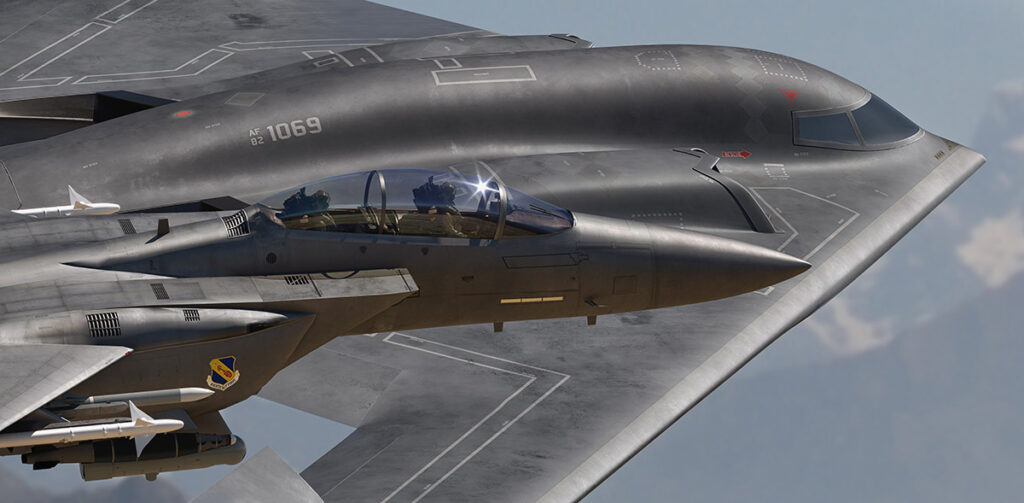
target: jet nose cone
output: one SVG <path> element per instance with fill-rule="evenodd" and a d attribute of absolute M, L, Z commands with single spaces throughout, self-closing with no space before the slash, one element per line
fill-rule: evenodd
<path fill-rule="evenodd" d="M 705 234 L 664 228 L 656 229 L 652 227 L 651 232 L 656 258 L 657 282 L 655 303 L 660 307 L 713 300 L 755 291 L 791 278 L 807 270 L 811 265 L 805 261 L 771 249 L 734 240 Z"/>
<path fill-rule="evenodd" d="M 728 250 L 720 250 L 723 259 L 729 263 L 733 269 L 744 274 L 750 274 L 758 277 L 768 285 L 780 282 L 800 274 L 809 269 L 811 264 L 803 260 L 778 251 L 763 247 L 732 240 L 728 240 Z"/>

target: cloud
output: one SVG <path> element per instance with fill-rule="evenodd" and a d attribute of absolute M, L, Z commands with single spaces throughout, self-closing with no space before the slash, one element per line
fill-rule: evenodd
<path fill-rule="evenodd" d="M 1006 148 L 1012 152 L 1019 154 L 1024 154 L 1024 134 L 1021 135 L 1009 140 L 1004 144 Z"/>
<path fill-rule="evenodd" d="M 835 353 L 842 356 L 853 356 L 885 345 L 893 340 L 894 332 L 891 321 L 887 319 L 869 320 L 858 317 L 853 311 L 848 300 L 842 297 L 837 297 L 827 304 L 822 313 L 803 322 L 823 344 Z"/>
<path fill-rule="evenodd" d="M 1024 220 L 1019 209 L 1015 209 L 1001 217 L 985 219 L 971 230 L 968 240 L 957 247 L 956 252 L 958 259 L 989 288 L 995 289 L 1001 286 L 1018 273 L 1024 270 Z"/>
<path fill-rule="evenodd" d="M 140 476 L 124 478 L 114 483 L 94 483 L 66 492 L 37 487 L 24 480 L 33 476 L 35 472 L 27 471 L 20 473 L 13 472 L 4 467 L 0 467 L 0 499 L 6 503 L 54 503 L 68 501 L 75 501 L 79 503 L 114 503 L 144 501 L 148 503 L 182 503 L 188 498 L 177 488 L 162 479 L 152 482 L 147 481 Z"/>

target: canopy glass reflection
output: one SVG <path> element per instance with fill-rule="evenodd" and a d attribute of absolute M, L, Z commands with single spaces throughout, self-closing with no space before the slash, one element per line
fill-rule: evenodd
<path fill-rule="evenodd" d="M 467 176 L 457 172 L 414 169 L 399 169 L 356 173 L 321 180 L 281 192 L 258 204 L 273 221 L 290 229 L 312 231 L 487 239 L 548 234 L 571 228 L 573 222 L 571 212 L 501 185 L 495 180 Z"/>

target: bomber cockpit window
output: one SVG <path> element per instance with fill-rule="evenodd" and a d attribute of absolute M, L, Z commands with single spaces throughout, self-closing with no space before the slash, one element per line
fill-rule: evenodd
<path fill-rule="evenodd" d="M 861 145 L 857 135 L 847 113 L 843 113 L 815 116 L 797 117 L 797 133 L 800 140 L 810 143 L 814 142 L 819 143 L 849 145 Z"/>
<path fill-rule="evenodd" d="M 843 149 L 866 150 L 895 147 L 915 137 L 922 131 L 919 127 L 902 114 L 879 97 L 872 95 L 863 105 L 838 109 L 834 111 L 794 112 L 794 135 L 796 144 L 801 145 L 838 148 Z"/>
<path fill-rule="evenodd" d="M 496 181 L 464 176 L 458 172 L 418 170 L 387 170 L 341 176 L 315 182 L 272 196 L 259 204 L 265 214 L 274 221 L 290 229 L 335 232 L 488 239 L 555 233 L 572 227 L 571 212 L 503 186 Z"/>
<path fill-rule="evenodd" d="M 897 142 L 917 134 L 920 129 L 917 125 L 882 99 L 873 95 L 865 105 L 852 111 L 851 114 L 857 125 L 865 145 L 879 145 Z"/>

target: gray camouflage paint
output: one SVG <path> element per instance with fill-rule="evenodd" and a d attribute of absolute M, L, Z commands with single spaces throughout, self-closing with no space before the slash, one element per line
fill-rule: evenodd
<path fill-rule="evenodd" d="M 643 149 L 661 162 L 645 163 L 651 180 L 722 203 L 724 182 L 686 169 L 681 177 L 664 176 L 683 163 L 673 147 L 698 146 L 714 153 L 748 152 L 787 169 L 764 166 L 769 188 L 759 170 L 744 169 L 747 157 L 723 159 L 717 170 L 756 193 L 761 205 L 774 206 L 777 226 L 786 203 L 798 212 L 819 212 L 824 219 L 849 211 L 840 221 L 850 222 L 863 213 L 817 197 L 782 183 L 799 173 L 802 188 L 818 193 L 835 183 L 837 172 L 852 180 L 862 198 L 869 190 L 882 194 L 903 192 L 960 147 L 929 135 L 894 149 L 875 152 L 836 151 L 793 146 L 791 111 L 839 108 L 865 98 L 866 91 L 811 65 L 773 54 L 727 48 L 659 47 L 592 49 L 582 53 L 536 53 L 458 58 L 459 68 L 446 68 L 441 60 L 402 62 L 302 77 L 238 90 L 263 95 L 245 111 L 232 110 L 236 92 L 230 91 L 133 114 L 31 145 L 5 147 L 0 153 L 25 207 L 54 204 L 64 198 L 61 187 L 46 187 L 56 173 L 95 200 L 120 202 L 125 208 L 155 206 L 226 194 L 248 199 L 274 189 L 329 174 L 401 166 L 437 167 L 473 159 L 541 155 L 532 159 L 497 161 L 496 172 L 505 179 L 520 175 L 520 165 L 545 167 L 550 180 L 532 185 L 530 192 L 571 209 L 621 218 L 663 218 L 667 212 L 645 206 L 642 199 L 609 205 L 605 196 L 614 183 L 589 185 L 591 197 L 576 184 L 580 171 L 557 156 L 566 152 L 594 152 L 615 149 Z M 715 226 L 721 217 L 702 218 L 702 206 L 677 211 L 681 226 L 716 232 L 810 258 L 832 240 L 806 243 L 771 234 L 760 233 L 735 222 Z M 286 124 L 311 117 L 320 118 L 324 135 L 290 139 L 272 152 L 254 151 L 267 145 L 251 145 L 252 124 Z M 170 253 L 153 272 L 188 276 L 203 268 L 188 263 L 188 250 Z M 173 186 L 170 166 L 191 166 L 190 180 L 200 186 Z M 600 166 L 616 153 L 581 155 L 581 166 L 606 175 Z M 776 86 L 779 81 L 802 89 L 794 101 Z M 476 74 L 495 67 L 503 72 L 490 83 Z M 693 187 L 695 180 L 706 180 L 717 198 Z M 141 171 L 147 176 L 129 181 L 124 175 Z M 732 212 L 751 210 L 738 201 Z M 217 120 L 203 124 L 202 133 L 194 119 Z M 893 164 L 906 166 L 904 171 L 891 170 Z M 397 108 L 408 116 L 385 112 Z M 568 168 L 554 168 L 559 159 Z"/>

